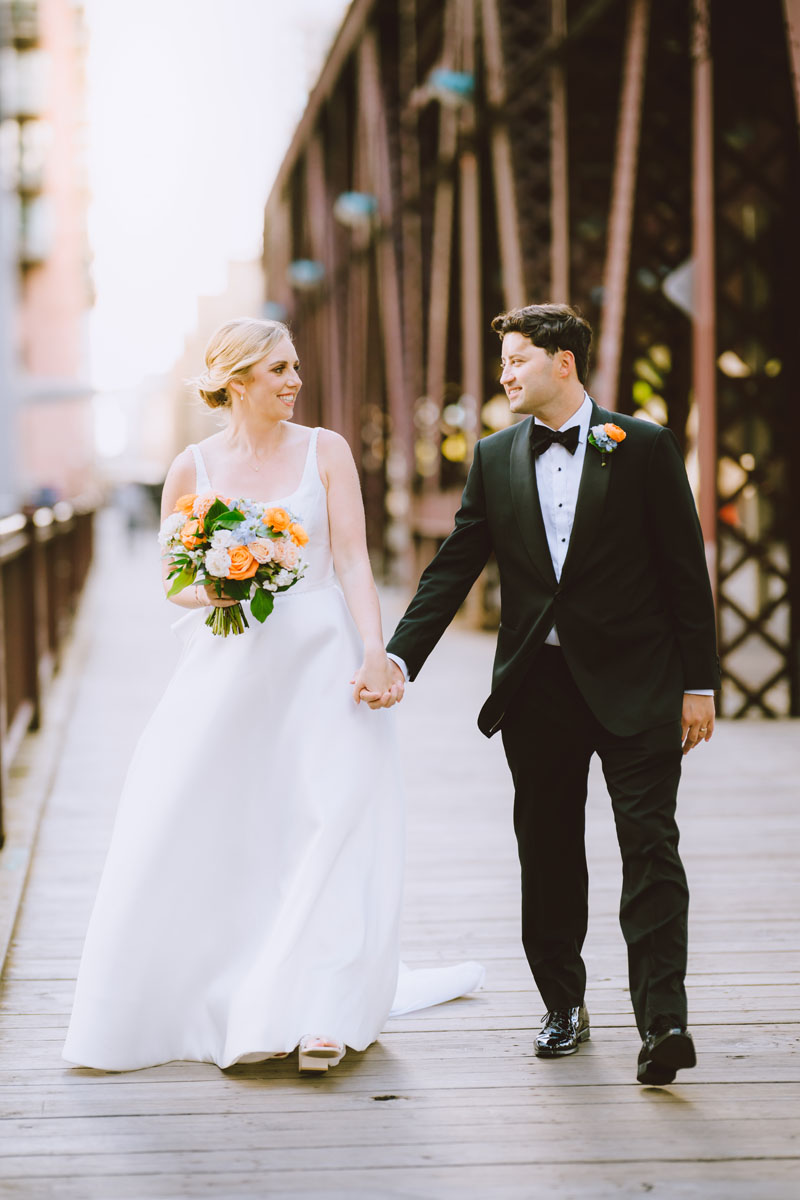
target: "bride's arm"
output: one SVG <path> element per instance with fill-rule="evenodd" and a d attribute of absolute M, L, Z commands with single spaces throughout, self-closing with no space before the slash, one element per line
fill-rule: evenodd
<path fill-rule="evenodd" d="M 349 445 L 341 436 L 329 430 L 320 430 L 318 446 L 318 458 L 321 478 L 326 487 L 332 553 L 336 572 L 348 606 L 364 645 L 364 660 L 352 683 L 356 702 L 362 699 L 375 703 L 381 698 L 386 706 L 402 699 L 403 684 L 385 653 L 379 602 L 368 556 L 364 509 L 358 474 Z"/>
<path fill-rule="evenodd" d="M 195 484 L 195 467 L 192 455 L 188 449 L 183 451 L 173 460 L 166 477 L 162 493 L 161 523 L 175 511 L 176 502 L 180 497 L 194 492 Z M 187 609 L 201 608 L 211 606 L 229 606 L 236 601 L 225 599 L 219 599 L 214 592 L 201 585 L 189 587 L 169 598 L 172 603 Z M 168 576 L 170 567 L 168 559 L 164 558 L 162 562 L 162 579 L 165 595 L 172 583 Z"/>

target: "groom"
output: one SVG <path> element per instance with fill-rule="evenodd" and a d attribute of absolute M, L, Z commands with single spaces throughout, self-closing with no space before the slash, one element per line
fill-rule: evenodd
<path fill-rule="evenodd" d="M 642 1084 L 668 1084 L 678 1069 L 695 1066 L 695 1052 L 687 1021 L 685 988 L 688 890 L 679 852 L 675 810 L 682 755 L 713 734 L 715 689 L 720 686 L 713 603 L 697 514 L 677 441 L 667 428 L 602 410 L 585 392 L 592 329 L 567 305 L 530 305 L 498 316 L 491 325 L 502 339 L 502 382 L 513 412 L 529 418 L 478 442 L 453 530 L 423 574 L 417 592 L 388 645 L 397 673 L 396 686 L 381 701 L 392 704 L 405 677 L 413 681 L 493 551 L 501 578 L 501 617 L 491 691 L 479 715 L 478 726 L 488 738 L 500 729 L 515 788 L 514 819 L 522 875 L 522 936 L 525 953 L 547 1010 L 534 1046 L 542 1058 L 572 1054 L 589 1035 L 582 950 L 587 927 L 588 882 L 584 843 L 584 814 L 590 758 L 598 753 L 610 794 L 623 864 L 620 922 L 628 950 L 630 992 L 642 1043 L 636 1076 Z"/>

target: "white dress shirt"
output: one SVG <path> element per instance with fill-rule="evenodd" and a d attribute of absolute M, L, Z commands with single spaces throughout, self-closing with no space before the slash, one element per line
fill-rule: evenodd
<path fill-rule="evenodd" d="M 554 443 L 534 459 L 537 486 L 546 535 L 556 579 L 560 580 L 570 541 L 587 444 L 592 408 L 591 400 L 585 392 L 583 402 L 576 412 L 560 428 L 561 432 L 578 425 L 579 439 L 574 455 L 559 443 Z M 560 642 L 554 625 L 545 640 L 546 644 L 558 646 Z M 545 425 L 538 418 L 534 418 L 534 424 Z"/>
<path fill-rule="evenodd" d="M 559 428 L 562 432 L 576 425 L 579 429 L 579 442 L 573 455 L 560 443 L 553 443 L 534 460 L 538 493 L 547 541 L 556 578 L 560 580 L 570 541 L 587 444 L 592 410 L 592 399 L 584 392 L 583 402 L 573 415 Z M 545 640 L 545 644 L 556 646 L 561 644 L 554 624 Z M 399 666 L 407 680 L 408 674 L 406 662 L 391 653 L 390 658 Z M 713 695 L 713 691 L 691 689 L 692 694 Z M 536 424 L 544 425 L 538 418 L 533 418 Z"/>

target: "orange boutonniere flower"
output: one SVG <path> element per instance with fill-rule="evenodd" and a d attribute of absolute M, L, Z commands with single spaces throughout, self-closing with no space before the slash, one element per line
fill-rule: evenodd
<path fill-rule="evenodd" d="M 606 456 L 616 451 L 619 445 L 627 436 L 624 430 L 615 424 L 610 423 L 599 424 L 590 428 L 588 440 L 601 454 L 605 460 Z"/>

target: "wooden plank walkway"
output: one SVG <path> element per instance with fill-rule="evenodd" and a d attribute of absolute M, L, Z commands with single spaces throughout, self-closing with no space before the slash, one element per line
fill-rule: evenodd
<path fill-rule="evenodd" d="M 700 1064 L 669 1089 L 643 1089 L 634 1082 L 637 1039 L 626 990 L 624 949 L 616 918 L 620 873 L 610 811 L 599 773 L 594 774 L 588 816 L 592 915 L 587 950 L 593 1039 L 576 1057 L 552 1063 L 535 1060 L 530 1043 L 541 1012 L 518 942 L 518 879 L 510 816 L 511 789 L 499 739 L 487 743 L 473 723 L 489 677 L 493 639 L 458 628 L 451 630 L 400 710 L 409 806 L 408 871 L 403 956 L 414 966 L 476 957 L 487 965 L 487 986 L 480 994 L 390 1023 L 380 1042 L 319 1080 L 300 1079 L 290 1062 L 231 1068 L 179 1063 L 119 1076 L 66 1068 L 60 1057 L 79 952 L 128 755 L 176 657 L 149 544 L 125 563 L 106 529 L 102 561 L 115 603 L 104 601 L 96 575 L 82 620 L 87 653 L 0 994 L 0 1196 L 22 1200 L 145 1200 L 211 1197 L 525 1198 L 696 1197 L 741 1200 L 794 1200 L 800 1193 L 800 965 L 798 954 L 800 790 L 800 724 L 728 724 L 688 759 L 681 799 L 683 846 L 693 892 L 690 1005 Z"/>

